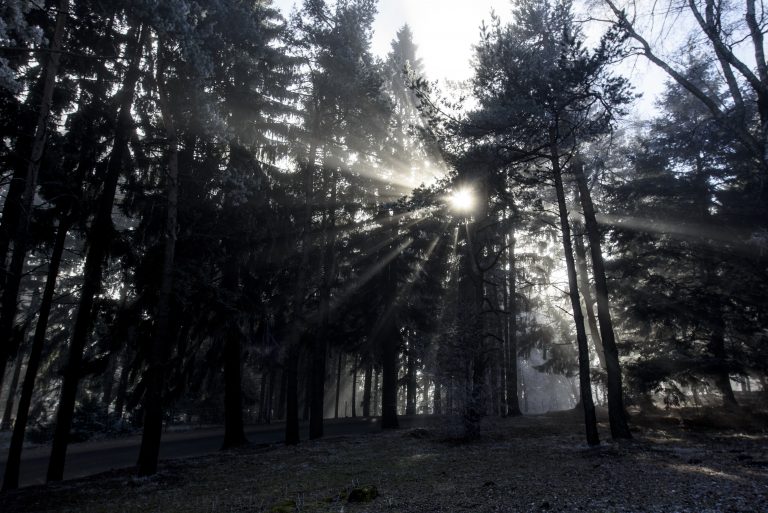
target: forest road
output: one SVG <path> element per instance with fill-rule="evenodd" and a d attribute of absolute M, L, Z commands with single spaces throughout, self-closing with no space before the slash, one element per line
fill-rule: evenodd
<path fill-rule="evenodd" d="M 92 475 L 114 469 L 128 468 L 136 465 L 141 438 L 140 434 L 121 438 L 71 444 L 68 449 L 64 476 L 65 480 Z M 160 451 L 160 460 L 199 456 L 215 452 L 220 449 L 223 441 L 223 427 L 208 428 L 183 431 L 171 431 L 164 433 Z M 51 446 L 41 446 L 24 450 L 20 470 L 20 487 L 46 483 L 45 479 Z M 326 419 L 324 423 L 324 436 L 329 437 L 345 435 L 361 435 L 380 431 L 380 417 L 362 418 Z M 246 435 L 251 444 L 268 444 L 279 443 L 284 440 L 284 422 L 267 425 L 246 426 Z M 433 416 L 417 416 L 399 416 L 401 428 L 411 428 L 425 425 Z M 301 422 L 301 439 L 305 441 L 308 437 L 308 422 Z M 4 472 L 7 455 L 5 450 L 0 456 L 0 471 Z"/>

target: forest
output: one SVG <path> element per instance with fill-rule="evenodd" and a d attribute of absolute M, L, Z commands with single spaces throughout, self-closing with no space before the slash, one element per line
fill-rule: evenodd
<path fill-rule="evenodd" d="M 765 55 L 766 11 L 757 0 L 622 1 L 522 0 L 501 3 L 476 32 L 469 81 L 447 84 L 427 74 L 409 25 L 392 34 L 389 54 L 376 56 L 371 47 L 377 0 L 302 0 L 287 14 L 267 0 L 4 0 L 0 5 L 0 387 L 4 462 L 3 491 L 18 489 L 23 454 L 31 443 L 49 446 L 46 482 L 62 481 L 73 443 L 137 434 L 134 474 L 156 475 L 162 441 L 171 426 L 223 426 L 223 449 L 248 445 L 247 425 L 277 425 L 287 446 L 325 438 L 332 418 L 376 418 L 381 430 L 397 429 L 406 418 L 455 419 L 462 444 L 481 439 L 495 420 L 572 409 L 579 418 L 579 443 L 589 447 L 632 438 L 644 416 L 696 409 L 768 421 L 768 64 Z M 652 111 L 636 114 L 643 84 L 626 77 L 640 59 L 661 72 L 663 83 Z"/>

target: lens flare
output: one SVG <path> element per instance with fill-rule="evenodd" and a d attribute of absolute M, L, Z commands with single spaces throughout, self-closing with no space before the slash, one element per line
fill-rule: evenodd
<path fill-rule="evenodd" d="M 463 188 L 454 192 L 450 197 L 450 203 L 454 210 L 461 212 L 467 212 L 471 211 L 475 203 L 475 199 L 472 193 L 469 189 Z"/>

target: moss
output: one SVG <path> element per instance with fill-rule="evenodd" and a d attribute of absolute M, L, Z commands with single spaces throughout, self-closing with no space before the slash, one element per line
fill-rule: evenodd
<path fill-rule="evenodd" d="M 349 502 L 355 502 L 359 503 L 366 502 L 370 502 L 375 499 L 379 495 L 376 487 L 372 485 L 364 485 L 353 488 L 350 492 L 348 499 Z"/>

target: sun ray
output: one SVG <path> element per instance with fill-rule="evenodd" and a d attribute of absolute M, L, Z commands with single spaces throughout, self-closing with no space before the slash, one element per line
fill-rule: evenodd
<path fill-rule="evenodd" d="M 753 253 L 760 250 L 758 244 L 754 244 L 754 234 L 746 230 L 733 227 L 715 226 L 698 223 L 680 223 L 667 220 L 608 214 L 597 214 L 597 220 L 599 224 L 612 227 L 669 236 L 675 239 L 698 242 L 706 244 L 721 243 L 727 244 L 729 248 L 746 253 Z"/>
<path fill-rule="evenodd" d="M 337 309 L 360 288 L 376 276 L 385 267 L 406 249 L 413 244 L 414 239 L 408 237 L 405 241 L 385 255 L 356 278 L 353 282 L 332 298 L 330 308 L 331 314 Z"/>

